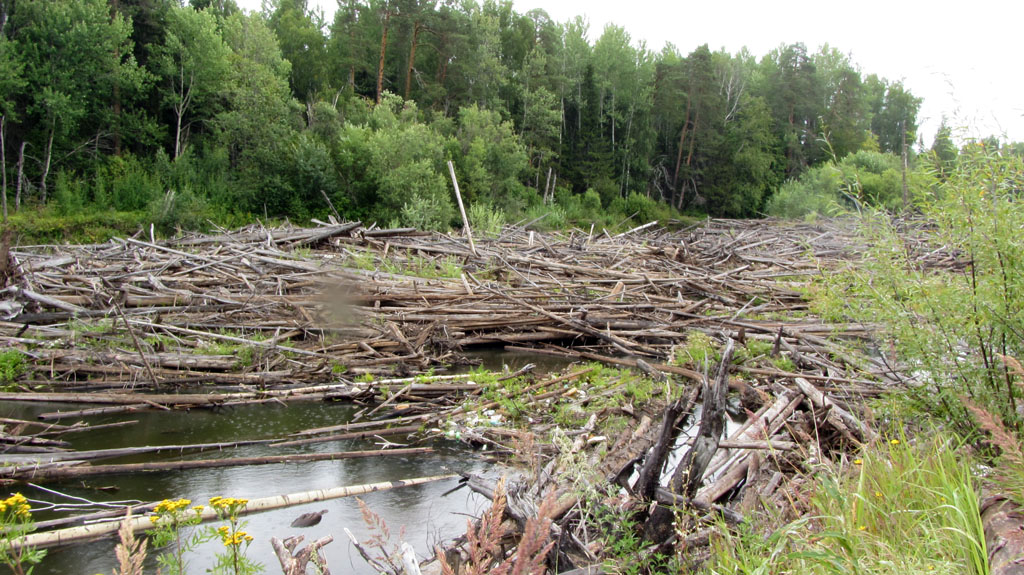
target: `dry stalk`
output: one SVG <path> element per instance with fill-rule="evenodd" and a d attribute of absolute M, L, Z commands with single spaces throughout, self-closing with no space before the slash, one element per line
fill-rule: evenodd
<path fill-rule="evenodd" d="M 120 542 L 115 548 L 115 555 L 119 566 L 113 570 L 114 575 L 142 575 L 144 562 L 147 554 L 147 539 L 136 540 L 133 533 L 131 508 L 127 513 L 118 532 Z"/>
<path fill-rule="evenodd" d="M 461 566 L 459 573 L 463 575 L 528 575 L 545 573 L 547 556 L 554 544 L 550 539 L 552 516 L 557 505 L 554 495 L 550 493 L 543 501 L 538 511 L 538 515 L 527 520 L 516 551 L 513 555 L 505 558 L 501 541 L 505 533 L 502 524 L 507 502 L 505 482 L 503 478 L 496 485 L 492 504 L 475 525 L 468 523 L 466 549 L 469 555 L 469 561 Z M 436 553 L 441 565 L 442 575 L 454 575 L 455 571 L 443 551 L 438 547 Z"/>

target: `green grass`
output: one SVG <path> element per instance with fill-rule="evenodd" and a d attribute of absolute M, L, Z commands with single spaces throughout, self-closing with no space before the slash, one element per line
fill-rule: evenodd
<path fill-rule="evenodd" d="M 358 269 L 373 271 L 380 271 L 397 275 L 409 276 L 427 279 L 458 279 L 462 273 L 462 267 L 461 260 L 454 256 L 431 258 L 414 255 L 406 257 L 395 256 L 378 259 L 375 253 L 368 251 L 360 251 L 349 253 L 348 266 Z"/>
<path fill-rule="evenodd" d="M 973 462 L 964 455 L 961 441 L 937 433 L 921 434 L 931 438 L 909 446 L 904 438 L 893 438 L 867 450 L 844 467 L 824 467 L 816 474 L 820 477 L 810 501 L 811 513 L 766 535 L 753 524 L 731 531 L 721 530 L 721 535 L 714 540 L 712 557 L 706 571 L 717 574 L 794 573 L 827 574 L 890 573 L 894 574 L 957 573 L 987 574 L 988 570 L 983 531 L 979 514 L 977 484 L 971 472 Z"/>

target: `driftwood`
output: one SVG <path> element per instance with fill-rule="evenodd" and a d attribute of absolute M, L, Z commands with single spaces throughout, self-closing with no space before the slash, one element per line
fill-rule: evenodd
<path fill-rule="evenodd" d="M 333 536 L 327 535 L 303 547 L 299 551 L 294 550 L 305 539 L 301 535 L 287 538 L 283 542 L 276 537 L 271 537 L 271 544 L 281 565 L 284 575 L 306 575 L 309 562 L 314 561 L 318 573 L 322 575 L 330 575 L 329 569 L 327 569 L 326 562 L 321 550 L 326 545 L 333 542 Z"/>
<path fill-rule="evenodd" d="M 606 478 L 623 482 L 641 460 L 640 477 L 631 494 L 641 505 L 682 505 L 735 522 L 742 515 L 727 500 L 734 495 L 751 505 L 787 487 L 774 457 L 813 446 L 801 426 L 806 420 L 828 427 L 830 436 L 866 443 L 874 433 L 858 419 L 850 400 L 879 393 L 898 380 L 887 360 L 851 354 L 840 341 L 871 339 L 875 326 L 831 323 L 811 317 L 799 287 L 809 278 L 840 265 L 861 248 L 851 227 L 840 222 L 786 225 L 709 220 L 676 231 L 643 221 L 619 236 L 597 229 L 543 235 L 525 225 L 509 226 L 497 237 L 467 239 L 406 229 L 365 229 L 358 223 L 320 223 L 314 228 L 250 228 L 231 233 L 147 241 L 131 237 L 91 246 L 13 246 L 9 255 L 18 272 L 0 296 L 8 321 L 0 322 L 0 344 L 24 352 L 27 371 L 13 384 L 23 392 L 0 395 L 3 401 L 58 401 L 67 404 L 42 418 L 65 420 L 144 410 L 221 409 L 235 405 L 303 401 L 355 401 L 365 406 L 356 418 L 382 418 L 298 431 L 286 438 L 258 439 L 288 445 L 399 433 L 421 428 L 431 434 L 451 422 L 465 440 L 506 454 L 525 449 L 537 437 L 506 424 L 472 426 L 471 419 L 490 409 L 502 418 L 503 402 L 459 403 L 483 389 L 463 378 L 424 377 L 425 373 L 471 362 L 466 353 L 476 346 L 509 346 L 547 355 L 633 368 L 659 382 L 650 401 L 607 405 L 602 411 L 629 419 L 621 438 L 598 436 L 593 422 L 564 431 L 573 449 Z M 519 388 L 538 435 L 551 428 L 551 414 L 557 406 L 583 410 L 617 392 L 613 387 L 595 398 L 581 381 L 589 366 L 554 379 L 542 377 Z M 679 353 L 694 331 L 724 343 L 734 339 L 738 365 L 724 364 L 705 394 L 704 416 L 695 437 L 677 439 L 681 420 L 690 412 L 706 377 Z M 133 471 L 129 467 L 85 465 L 82 457 L 9 455 L 9 462 L 39 461 L 7 468 L 39 477 L 69 477 L 76 473 Z M 597 561 L 578 513 L 569 510 L 551 526 L 567 565 Z M 557 488 L 559 472 L 550 459 L 557 448 L 549 444 L 532 447 L 537 479 L 511 507 L 524 518 L 543 488 Z M 49 442 L 60 429 L 16 425 L 3 428 L 18 449 L 63 449 Z M 756 413 L 729 437 L 722 439 L 720 401 L 729 390 L 739 393 L 743 408 Z M 679 447 L 690 454 L 664 489 L 662 471 L 668 452 Z M 671 386 L 689 386 L 678 404 L 667 400 Z M 150 470 L 172 468 L 185 462 L 155 462 Z M 615 447 L 602 462 L 595 445 Z"/>

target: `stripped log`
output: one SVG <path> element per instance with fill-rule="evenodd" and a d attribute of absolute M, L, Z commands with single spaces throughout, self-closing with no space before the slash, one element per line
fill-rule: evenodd
<path fill-rule="evenodd" d="M 302 492 L 291 494 L 266 497 L 250 500 L 238 511 L 239 515 L 265 511 L 302 504 L 351 496 L 403 487 L 407 487 L 450 479 L 458 476 L 442 475 L 399 480 Z M 114 534 L 121 526 L 120 519 L 111 521 L 47 532 L 33 533 L 11 542 L 12 549 L 17 549 L 23 546 L 35 548 L 48 548 L 93 540 Z M 131 525 L 134 530 L 147 529 L 154 526 L 148 516 L 132 517 Z M 219 519 L 216 509 L 208 508 L 199 513 L 203 522 Z"/>
<path fill-rule="evenodd" d="M 828 409 L 826 418 L 835 428 L 846 434 L 852 434 L 855 439 L 861 442 L 869 442 L 875 438 L 875 433 L 857 418 L 839 406 L 804 378 L 798 377 L 793 380 L 801 391 L 808 399 L 815 409 Z"/>

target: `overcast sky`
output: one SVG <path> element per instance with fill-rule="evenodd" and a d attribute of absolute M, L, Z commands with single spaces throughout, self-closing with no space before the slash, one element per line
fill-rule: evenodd
<path fill-rule="evenodd" d="M 1024 77 L 1022 59 L 1024 39 L 1024 4 L 1016 0 L 980 0 L 953 2 L 946 0 L 863 0 L 856 2 L 741 0 L 726 1 L 606 0 L 513 0 L 519 13 L 540 7 L 560 23 L 582 14 L 590 22 L 590 41 L 596 40 L 608 22 L 624 27 L 636 43 L 644 40 L 648 48 L 657 52 L 669 41 L 684 55 L 706 42 L 712 50 L 723 48 L 733 54 L 745 46 L 759 58 L 782 43 L 804 42 L 812 52 L 826 43 L 850 55 L 864 75 L 874 73 L 891 80 L 903 80 L 908 89 L 925 100 L 919 117 L 925 145 L 930 147 L 935 130 L 944 114 L 950 125 L 968 137 L 1003 136 L 1013 141 L 1024 141 Z M 309 0 L 310 5 L 320 4 L 330 22 L 337 0 Z M 247 9 L 259 9 L 260 0 L 238 0 Z"/>

